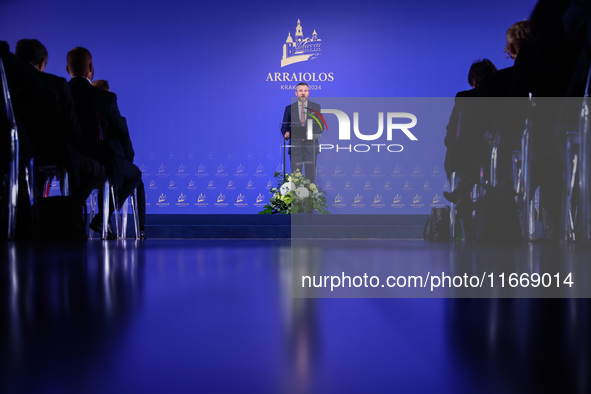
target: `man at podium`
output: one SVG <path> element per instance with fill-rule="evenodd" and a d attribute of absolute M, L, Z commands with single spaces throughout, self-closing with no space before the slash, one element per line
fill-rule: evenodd
<path fill-rule="evenodd" d="M 306 83 L 302 82 L 296 86 L 296 94 L 298 101 L 286 107 L 281 128 L 281 132 L 285 139 L 289 141 L 289 152 L 290 156 L 291 172 L 295 172 L 298 168 L 311 182 L 315 182 L 316 161 L 317 147 L 317 141 L 322 130 L 316 122 L 313 122 L 312 135 L 307 135 L 307 122 L 309 118 L 312 119 L 308 114 L 320 113 L 321 109 L 320 105 L 312 102 L 308 100 L 309 94 L 309 88 Z"/>

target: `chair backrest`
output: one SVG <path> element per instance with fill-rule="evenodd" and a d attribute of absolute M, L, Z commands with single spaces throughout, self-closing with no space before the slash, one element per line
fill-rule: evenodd
<path fill-rule="evenodd" d="M 17 129 L 10 93 L 7 82 L 6 74 L 4 66 L 2 59 L 0 59 L 0 79 L 2 86 L 4 106 L 6 116 L 11 128 Z"/>
<path fill-rule="evenodd" d="M 9 127 L 10 136 L 11 156 L 9 174 L 8 218 L 8 239 L 14 239 L 16 234 L 16 214 L 18 193 L 19 165 L 19 153 L 18 132 L 8 85 L 3 61 L 0 58 L 0 79 L 2 86 L 4 106 L 5 112 Z"/>

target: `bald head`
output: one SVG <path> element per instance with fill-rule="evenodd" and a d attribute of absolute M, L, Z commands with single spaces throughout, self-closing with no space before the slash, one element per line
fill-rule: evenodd
<path fill-rule="evenodd" d="M 67 64 L 66 69 L 72 78 L 75 77 L 84 77 L 92 80 L 94 72 L 91 53 L 85 48 L 81 47 L 75 47 L 68 52 L 67 57 Z"/>

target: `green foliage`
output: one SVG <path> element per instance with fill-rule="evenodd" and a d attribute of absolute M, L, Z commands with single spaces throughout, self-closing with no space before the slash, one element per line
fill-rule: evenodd
<path fill-rule="evenodd" d="M 277 186 L 270 189 L 272 196 L 269 202 L 259 214 L 276 214 L 309 213 L 328 214 L 325 192 L 321 191 L 315 184 L 310 182 L 298 169 L 293 173 L 288 175 L 284 178 L 282 174 L 276 171 L 274 175 L 277 181 Z"/>

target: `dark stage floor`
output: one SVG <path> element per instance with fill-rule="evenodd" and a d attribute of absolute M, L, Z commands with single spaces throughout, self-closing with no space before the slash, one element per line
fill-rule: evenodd
<path fill-rule="evenodd" d="M 4 243 L 0 249 L 3 256 L 0 277 L 0 392 L 103 393 L 196 393 L 243 392 L 262 393 L 337 392 L 465 393 L 590 392 L 590 303 L 588 298 L 454 298 L 458 296 L 527 296 L 531 293 L 464 293 L 460 287 L 437 298 L 371 298 L 377 294 L 354 289 L 344 296 L 366 298 L 292 298 L 291 283 L 305 268 L 317 274 L 330 272 L 340 266 L 357 273 L 360 268 L 373 272 L 408 273 L 477 273 L 481 267 L 499 267 L 494 276 L 510 270 L 555 273 L 570 270 L 580 287 L 588 282 L 589 248 L 542 245 L 489 246 L 422 242 L 417 240 L 319 240 L 293 243 L 287 240 L 149 240 L 139 244 L 95 241 L 76 243 Z M 422 293 L 386 293 L 378 295 L 429 297 L 429 290 Z M 567 292 L 538 294 L 546 296 L 582 295 Z"/>

